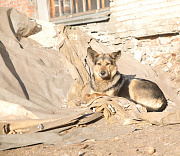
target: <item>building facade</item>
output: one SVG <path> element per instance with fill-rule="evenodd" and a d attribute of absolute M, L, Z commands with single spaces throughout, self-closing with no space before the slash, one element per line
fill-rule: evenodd
<path fill-rule="evenodd" d="M 52 22 L 56 24 L 61 24 L 72 25 L 79 28 L 84 31 L 96 38 L 108 46 L 113 50 L 117 50 L 120 49 L 124 52 L 129 52 L 134 54 L 139 61 L 143 61 L 143 56 L 148 56 L 149 61 L 152 65 L 151 58 L 155 55 L 163 53 L 173 53 L 179 51 L 180 47 L 180 1 L 178 0 L 109 0 L 0 0 L 0 7 L 5 6 L 14 7 L 19 11 L 28 15 L 29 16 L 48 21 Z"/>

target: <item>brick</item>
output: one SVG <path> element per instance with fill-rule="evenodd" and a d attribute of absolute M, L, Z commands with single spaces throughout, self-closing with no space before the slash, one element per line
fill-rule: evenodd
<path fill-rule="evenodd" d="M 122 5 L 126 4 L 137 1 L 138 0 L 118 0 L 114 3 L 116 3 L 116 5 Z"/>
<path fill-rule="evenodd" d="M 22 3 L 18 3 L 16 4 L 18 8 L 18 6 L 23 6 Z"/>
<path fill-rule="evenodd" d="M 121 32 L 127 32 L 128 30 L 126 26 L 121 26 L 121 23 L 119 27 L 117 27 L 117 32 L 123 33 Z"/>
<path fill-rule="evenodd" d="M 180 9 L 180 5 L 174 5 L 176 6 L 172 6 L 167 8 L 169 11 L 170 12 L 176 12 L 177 10 L 177 13 Z"/>
<path fill-rule="evenodd" d="M 17 7 L 19 8 L 16 8 L 17 11 L 21 11 L 21 8 Z"/>
<path fill-rule="evenodd" d="M 26 14 L 26 11 L 22 10 L 24 11 L 19 11 L 22 13 Z"/>
<path fill-rule="evenodd" d="M 21 10 L 26 10 L 27 8 L 27 6 L 21 6 Z"/>
<path fill-rule="evenodd" d="M 16 4 L 14 4 L 10 7 L 16 8 Z"/>
<path fill-rule="evenodd" d="M 32 10 L 28 10 L 25 12 L 29 13 L 32 13 L 36 11 L 34 10 L 30 9 Z"/>
<path fill-rule="evenodd" d="M 28 9 L 34 9 L 34 6 L 27 6 Z"/>
<path fill-rule="evenodd" d="M 157 40 L 152 40 L 151 42 L 151 46 L 158 46 Z"/>
<path fill-rule="evenodd" d="M 142 2 L 141 0 L 141 5 L 147 5 L 156 3 L 165 2 L 167 1 L 165 0 L 143 0 Z"/>
<path fill-rule="evenodd" d="M 110 8 L 111 7 L 115 6 L 115 2 L 111 2 L 110 4 Z"/>
<path fill-rule="evenodd" d="M 160 3 L 160 7 L 162 7 L 175 6 L 180 5 L 180 1 L 178 0 L 174 0 L 169 2 L 164 3 Z"/>
<path fill-rule="evenodd" d="M 121 5 L 123 6 L 118 6 L 116 9 L 120 11 L 125 10 L 128 8 L 128 5 Z"/>
<path fill-rule="evenodd" d="M 31 16 L 32 14 L 33 13 L 28 13 L 26 12 L 27 17 L 28 16 Z"/>
<path fill-rule="evenodd" d="M 179 18 L 180 17 L 180 13 L 178 12 L 173 12 L 174 17 Z"/>
<path fill-rule="evenodd" d="M 139 41 L 138 46 L 138 47 L 142 47 L 142 41 Z"/>
<path fill-rule="evenodd" d="M 180 42 L 180 38 L 174 38 L 176 39 L 172 40 L 172 42 Z"/>
<path fill-rule="evenodd" d="M 123 21 L 132 20 L 137 18 L 136 15 L 125 15 L 127 16 L 123 16 L 117 17 L 117 21 Z"/>
<path fill-rule="evenodd" d="M 120 34 L 120 38 L 126 38 L 130 36 L 129 32 L 124 32 Z"/>
<path fill-rule="evenodd" d="M 133 3 L 129 3 L 127 7 L 127 9 L 137 8 L 137 10 L 140 5 L 140 2 L 137 2 L 137 1 Z"/>
<path fill-rule="evenodd" d="M 135 38 L 136 37 L 141 37 L 149 35 L 148 34 L 148 30 L 146 29 L 141 29 L 139 30 L 137 32 L 137 29 L 134 33 Z"/>
<path fill-rule="evenodd" d="M 167 19 L 166 21 L 168 25 L 173 25 L 177 24 L 177 20 L 175 19 Z"/>
<path fill-rule="evenodd" d="M 14 3 L 15 2 L 11 1 L 10 0 L 9 5 L 13 5 Z"/>
<path fill-rule="evenodd" d="M 4 4 L 3 7 L 8 7 L 9 6 L 8 2 L 7 4 Z"/>
<path fill-rule="evenodd" d="M 30 4 L 28 3 L 30 2 L 26 1 L 22 3 L 23 6 L 28 5 Z"/>

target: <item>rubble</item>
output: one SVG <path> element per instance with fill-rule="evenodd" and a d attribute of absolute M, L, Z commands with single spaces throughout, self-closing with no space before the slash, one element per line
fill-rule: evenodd
<path fill-rule="evenodd" d="M 177 93 L 180 97 L 179 93 L 180 91 L 180 44 L 180 35 L 176 34 L 177 35 L 170 35 L 166 34 L 164 35 L 154 36 L 150 36 L 139 40 L 138 46 L 134 46 L 133 48 L 128 50 L 127 52 L 134 54 L 134 58 L 143 64 L 155 67 L 167 73 L 167 74 L 173 82 L 177 91 Z"/>
<path fill-rule="evenodd" d="M 57 43 L 56 28 L 55 24 L 49 22 L 38 20 L 36 20 L 37 24 L 41 25 L 42 27 L 42 31 L 40 31 L 40 32 L 30 36 L 28 37 L 36 41 L 45 47 L 54 47 L 56 44 Z"/>

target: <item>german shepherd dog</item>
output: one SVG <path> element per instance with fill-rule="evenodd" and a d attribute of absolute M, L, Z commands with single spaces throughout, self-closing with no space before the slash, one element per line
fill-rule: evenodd
<path fill-rule="evenodd" d="M 116 63 L 118 59 L 119 59 L 121 55 L 121 51 L 110 53 L 112 54 L 99 54 L 91 48 L 89 47 L 87 50 L 88 57 L 90 58 L 94 65 L 93 66 L 93 73 L 91 77 L 91 89 L 93 94 L 105 95 L 112 96 L 116 96 L 123 97 L 143 106 L 146 107 L 147 111 L 162 111 L 166 108 L 167 104 L 167 101 L 163 93 L 156 83 L 147 80 L 141 79 L 126 75 L 119 73 Z"/>

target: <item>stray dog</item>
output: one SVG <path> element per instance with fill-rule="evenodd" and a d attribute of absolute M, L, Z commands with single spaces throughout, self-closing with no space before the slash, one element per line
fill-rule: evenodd
<path fill-rule="evenodd" d="M 116 63 L 118 59 L 119 59 L 121 55 L 121 51 L 110 53 L 112 54 L 99 54 L 91 48 L 88 48 L 87 51 L 88 57 L 90 58 L 94 65 L 93 66 L 93 73 L 91 79 L 91 85 L 92 93 L 111 96 L 116 96 L 123 97 L 143 106 L 146 107 L 147 111 L 162 111 L 166 108 L 167 104 L 167 101 L 163 93 L 156 83 L 143 79 L 135 78 L 131 76 L 120 74 L 118 71 Z"/>

